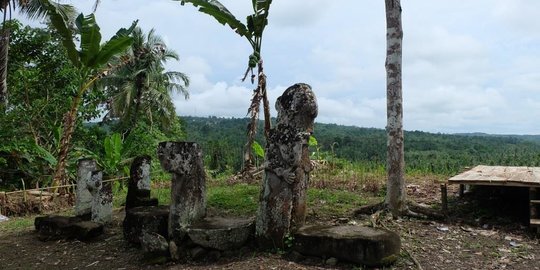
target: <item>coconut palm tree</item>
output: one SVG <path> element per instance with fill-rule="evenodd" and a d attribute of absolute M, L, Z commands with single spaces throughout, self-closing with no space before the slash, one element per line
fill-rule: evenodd
<path fill-rule="evenodd" d="M 47 18 L 49 14 L 48 10 L 48 6 L 51 5 L 68 21 L 73 22 L 76 15 L 76 10 L 72 5 L 61 4 L 46 0 L 0 0 L 0 10 L 3 14 L 2 27 L 0 31 L 0 108 L 7 106 L 7 77 L 8 55 L 10 39 L 10 30 L 7 26 L 6 21 L 11 20 L 12 11 L 17 10 L 31 19 L 40 19 Z"/>
<path fill-rule="evenodd" d="M 147 35 L 139 28 L 135 28 L 132 34 L 133 42 L 128 52 L 119 58 L 124 59 L 130 59 L 127 64 L 112 75 L 104 80 L 103 84 L 112 96 L 108 103 L 109 111 L 105 118 L 115 118 L 119 120 L 120 126 L 126 138 L 142 116 L 152 124 L 155 122 L 159 123 L 161 128 L 169 127 L 176 114 L 170 93 L 175 92 L 182 93 L 187 100 L 189 80 L 185 74 L 175 71 L 165 71 L 164 65 L 170 60 L 179 60 L 177 53 L 167 48 L 161 37 L 156 34 L 153 28 Z"/>

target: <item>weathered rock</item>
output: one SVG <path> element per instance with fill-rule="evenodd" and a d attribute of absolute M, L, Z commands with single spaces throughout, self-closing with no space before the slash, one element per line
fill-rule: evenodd
<path fill-rule="evenodd" d="M 219 260 L 221 258 L 222 254 L 220 251 L 216 250 L 212 250 L 210 251 L 209 251 L 205 258 L 205 261 L 210 262 L 215 262 Z"/>
<path fill-rule="evenodd" d="M 256 223 L 256 235 L 261 246 L 268 248 L 274 247 L 283 248 L 283 240 L 285 236 L 291 234 L 304 224 L 306 212 L 306 200 L 307 184 L 312 167 L 309 158 L 308 142 L 313 129 L 314 120 L 317 115 L 317 108 L 316 99 L 309 85 L 305 84 L 295 84 L 287 89 L 277 101 L 275 106 L 278 113 L 276 127 L 270 130 L 266 146 L 265 172 Z"/>
<path fill-rule="evenodd" d="M 143 155 L 135 158 L 131 165 L 130 173 L 130 177 L 128 185 L 128 191 L 126 199 L 125 209 L 128 209 L 139 206 L 157 206 L 158 202 L 157 198 L 151 198 L 150 195 L 151 190 L 150 181 L 150 173 L 151 157 L 147 155 Z"/>
<path fill-rule="evenodd" d="M 112 182 L 103 182 L 102 179 L 103 173 L 100 171 L 94 171 L 91 173 L 91 177 L 87 184 L 88 189 L 92 195 L 92 213 L 91 220 L 98 223 L 105 224 L 112 222 L 112 205 L 113 201 L 112 188 Z"/>
<path fill-rule="evenodd" d="M 90 221 L 82 221 L 78 222 L 73 224 L 73 225 L 75 233 L 75 238 L 82 241 L 89 240 L 103 234 L 104 228 L 103 224 L 98 223 Z"/>
<path fill-rule="evenodd" d="M 254 225 L 253 219 L 239 218 L 224 218 L 214 217 L 212 218 L 206 218 L 191 225 L 187 229 L 187 233 L 189 237 L 194 243 L 206 248 L 210 248 L 224 251 L 225 250 L 235 249 L 243 246 L 249 238 L 253 235 L 254 230 L 253 223 Z"/>
<path fill-rule="evenodd" d="M 325 262 L 326 265 L 333 266 L 337 265 L 338 261 L 336 258 L 332 257 L 328 259 Z"/>
<path fill-rule="evenodd" d="M 195 142 L 161 142 L 158 147 L 157 154 L 163 169 L 172 174 L 171 197 L 168 232 L 170 240 L 175 241 L 179 246 L 186 234 L 187 227 L 191 224 L 205 217 L 206 213 L 206 176 L 203 165 L 201 148 Z"/>
<path fill-rule="evenodd" d="M 169 206 L 146 206 L 142 207 L 135 207 L 126 211 L 126 215 L 123 224 L 123 231 L 124 237 L 129 243 L 139 244 L 144 232 L 151 233 L 156 233 L 163 236 L 168 236 L 167 225 L 168 227 L 169 211 Z"/>
<path fill-rule="evenodd" d="M 142 235 L 140 240 L 143 251 L 152 255 L 161 256 L 169 256 L 169 244 L 166 238 L 159 234 L 154 232 L 149 232 L 143 231 Z"/>
<path fill-rule="evenodd" d="M 92 201 L 92 196 L 89 190 L 87 185 L 88 181 L 90 181 L 93 171 L 97 170 L 97 164 L 95 160 L 89 159 L 82 159 L 78 161 L 77 179 L 76 192 L 75 204 L 74 211 L 76 216 L 82 216 L 91 214 Z"/>
<path fill-rule="evenodd" d="M 196 261 L 202 260 L 204 257 L 204 256 L 209 252 L 202 247 L 198 246 L 192 249 L 191 249 L 189 253 L 191 258 L 192 259 Z"/>
<path fill-rule="evenodd" d="M 295 234 L 294 249 L 295 250 L 305 255 L 324 257 L 334 257 L 338 259 L 370 266 L 381 266 L 391 264 L 398 258 L 400 249 L 400 237 L 395 233 L 387 230 L 369 227 L 351 226 L 319 226 L 313 225 L 303 227 Z"/>
<path fill-rule="evenodd" d="M 40 217 L 36 217 L 34 222 L 35 228 L 39 234 L 38 238 L 43 241 L 76 238 L 82 241 L 97 237 L 103 233 L 103 226 L 104 225 L 89 221 L 82 221 L 79 217 L 56 216 L 44 216 Z"/>

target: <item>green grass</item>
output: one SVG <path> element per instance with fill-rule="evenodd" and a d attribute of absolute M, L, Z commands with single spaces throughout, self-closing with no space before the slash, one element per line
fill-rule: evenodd
<path fill-rule="evenodd" d="M 308 209 L 315 209 L 318 215 L 325 216 L 348 216 L 351 211 L 368 202 L 358 193 L 340 190 L 320 189 L 308 189 Z"/>
<path fill-rule="evenodd" d="M 32 228 L 34 224 L 34 218 L 36 217 L 30 216 L 26 217 L 12 217 L 7 221 L 1 222 L 0 225 L 0 234 L 10 232 L 21 231 L 28 230 Z"/>
<path fill-rule="evenodd" d="M 245 216 L 246 215 L 256 215 L 257 207 L 259 196 L 259 191 L 260 189 L 258 185 L 237 184 L 232 186 L 228 185 L 212 186 L 208 188 L 207 199 L 208 206 L 217 210 L 222 211 L 228 214 Z"/>
<path fill-rule="evenodd" d="M 244 184 L 228 185 L 224 183 L 218 183 L 207 186 L 207 206 L 217 213 L 236 216 L 251 216 L 255 215 L 257 210 L 260 190 L 260 186 Z M 377 197 L 367 197 L 355 192 L 331 189 L 308 189 L 308 209 L 313 209 L 319 216 L 342 216 L 349 215 L 351 211 L 361 206 L 371 202 L 381 200 Z M 160 204 L 170 204 L 170 188 L 152 189 L 152 196 L 158 198 Z"/>

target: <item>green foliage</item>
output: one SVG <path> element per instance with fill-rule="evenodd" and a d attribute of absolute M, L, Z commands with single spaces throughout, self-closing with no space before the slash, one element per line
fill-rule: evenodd
<path fill-rule="evenodd" d="M 263 32 L 268 22 L 269 9 L 272 2 L 272 0 L 252 0 L 252 7 L 254 13 L 246 17 L 246 24 L 241 22 L 222 4 L 216 0 L 174 0 L 177 1 L 181 1 L 181 4 L 190 3 L 199 8 L 200 12 L 210 15 L 220 23 L 224 25 L 228 25 L 239 35 L 246 38 L 253 48 L 253 53 L 249 56 L 248 71 L 256 66 L 261 58 L 261 49 Z"/>
<path fill-rule="evenodd" d="M 189 79 L 185 74 L 175 71 L 165 71 L 165 64 L 170 60 L 179 60 L 178 54 L 165 46 L 165 42 L 157 35 L 153 29 L 146 35 L 140 28 L 136 27 L 132 33 L 133 42 L 126 53 L 116 57 L 115 61 L 120 63 L 125 62 L 121 67 L 108 77 L 101 81 L 102 88 L 107 91 L 107 95 L 110 97 L 106 105 L 108 111 L 105 117 L 105 121 L 112 119 L 118 120 L 117 126 L 123 134 L 128 134 L 141 120 L 151 127 L 155 126 L 164 131 L 170 130 L 174 126 L 176 118 L 175 108 L 170 95 L 175 92 L 182 93 L 187 100 L 189 95 L 187 88 L 189 84 Z"/>
<path fill-rule="evenodd" d="M 229 119 L 213 117 L 206 118 L 194 117 L 183 117 L 187 134 L 187 140 L 198 142 L 201 145 L 206 162 L 211 170 L 216 170 L 218 167 L 224 170 L 238 171 L 241 167 L 244 148 L 245 136 L 245 129 L 250 119 L 240 118 L 235 118 Z M 264 146 L 265 140 L 263 136 L 259 135 L 255 138 Z M 263 134 L 259 124 L 259 130 L 256 134 Z"/>
<path fill-rule="evenodd" d="M 121 135 L 117 133 L 113 133 L 113 134 L 106 138 L 105 137 L 104 146 L 105 155 L 102 161 L 102 166 L 105 174 L 109 175 L 115 175 L 119 171 L 119 167 L 122 160 L 122 155 L 123 143 L 121 137 Z"/>
<path fill-rule="evenodd" d="M 214 0 L 174 0 L 177 1 L 181 1 L 181 5 L 183 5 L 187 2 L 192 4 L 196 7 L 199 7 L 199 11 L 207 14 L 213 17 L 220 23 L 224 25 L 230 25 L 231 29 L 241 36 L 244 36 L 250 40 L 253 32 L 249 32 L 246 26 L 238 20 L 236 18 L 227 8 L 218 1 Z"/>
<path fill-rule="evenodd" d="M 308 145 L 312 147 L 318 146 L 318 142 L 314 136 L 310 136 L 309 138 Z"/>
<path fill-rule="evenodd" d="M 265 152 L 262 146 L 256 141 L 254 141 L 252 145 L 253 151 L 257 156 L 264 159 L 265 153 Z"/>
<path fill-rule="evenodd" d="M 540 166 L 540 145 L 534 136 L 497 136 L 482 134 L 467 135 L 463 134 L 436 134 L 417 131 L 405 132 L 405 140 L 406 168 L 408 173 L 451 175 L 461 171 L 466 167 L 480 164 L 493 165 L 522 166 Z M 311 145 L 317 142 L 311 158 L 319 160 L 325 160 L 337 166 L 343 166 L 340 159 L 350 163 L 354 163 L 371 171 L 377 171 L 385 172 L 386 156 L 386 133 L 384 129 L 364 128 L 316 123 L 314 133 L 310 140 Z M 217 149 L 210 147 L 210 142 L 220 142 L 221 159 L 228 163 L 222 166 L 229 166 L 235 170 L 240 168 L 242 160 L 243 141 L 245 137 L 244 128 L 249 119 L 242 119 L 184 117 L 188 132 L 188 139 L 199 142 L 203 149 L 203 153 L 209 158 Z M 258 137 L 257 141 L 264 142 L 264 138 Z"/>
<path fill-rule="evenodd" d="M 80 36 L 80 50 L 77 50 L 74 39 L 74 33 L 69 25 L 69 20 L 65 15 L 60 12 L 56 6 L 52 4 L 48 6 L 48 14 L 50 14 L 50 18 L 51 23 L 61 36 L 63 45 L 67 52 L 70 60 L 74 66 L 90 73 L 94 72 L 105 64 L 115 55 L 124 51 L 133 41 L 129 35 L 136 25 L 137 21 L 133 22 L 129 29 L 122 28 L 112 37 L 101 46 L 101 38 L 100 29 L 95 20 L 94 14 L 90 14 L 85 16 L 81 13 L 77 18 L 75 22 L 78 31 L 77 32 Z M 82 78 L 86 83 L 87 78 Z M 89 76 L 87 74 L 82 76 Z"/>
<path fill-rule="evenodd" d="M 56 32 L 49 29 L 35 28 L 23 26 L 18 21 L 10 21 L 9 26 L 12 32 L 11 36 L 10 59 L 8 67 L 8 83 L 10 87 L 10 107 L 4 114 L 0 114 L 0 140 L 6 143 L 0 145 L 0 177 L 2 181 L 0 185 L 15 188 L 20 188 L 20 179 L 25 179 L 27 184 L 33 186 L 37 181 L 42 186 L 50 180 L 48 176 L 56 164 L 56 157 L 58 146 L 58 130 L 63 115 L 69 108 L 70 97 L 74 95 L 76 84 L 73 80 L 77 72 L 66 56 Z M 86 108 L 80 111 L 83 119 L 98 114 L 92 108 Z M 77 139 L 82 138 L 76 134 Z"/>

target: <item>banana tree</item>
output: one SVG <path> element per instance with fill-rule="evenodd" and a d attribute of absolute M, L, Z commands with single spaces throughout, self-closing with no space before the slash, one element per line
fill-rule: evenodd
<path fill-rule="evenodd" d="M 67 183 L 65 167 L 71 140 L 77 120 L 77 116 L 78 110 L 84 95 L 93 86 L 95 82 L 105 76 L 120 65 L 124 64 L 128 60 L 126 59 L 115 66 L 108 64 L 112 57 L 123 52 L 131 45 L 132 41 L 130 34 L 138 22 L 135 20 L 129 29 L 122 28 L 109 40 L 101 45 L 101 38 L 100 29 L 93 14 L 85 16 L 80 13 L 75 22 L 80 41 L 79 49 L 77 49 L 74 40 L 74 33 L 68 25 L 68 20 L 55 6 L 49 5 L 48 10 L 52 24 L 62 37 L 62 42 L 67 52 L 69 59 L 78 70 L 79 75 L 77 79 L 79 87 L 72 98 L 70 110 L 64 116 L 63 130 L 60 143 L 56 169 L 53 183 L 63 185 Z"/>
<path fill-rule="evenodd" d="M 243 82 L 249 75 L 253 84 L 256 76 L 258 82 L 253 94 L 248 111 L 250 115 L 250 122 L 247 129 L 248 140 L 245 146 L 244 161 L 244 172 L 249 172 L 253 165 L 253 158 L 252 146 L 255 138 L 259 113 L 260 104 L 263 103 L 265 129 L 265 137 L 268 137 L 268 133 L 271 127 L 270 110 L 266 87 L 266 77 L 263 70 L 263 61 L 261 55 L 262 36 L 265 28 L 268 23 L 267 17 L 272 0 L 252 0 L 253 14 L 246 17 L 246 24 L 239 21 L 226 7 L 216 0 L 173 0 L 180 1 L 183 6 L 186 3 L 190 3 L 199 8 L 199 11 L 207 14 L 213 17 L 220 23 L 228 26 L 239 35 L 246 38 L 252 47 L 253 52 L 249 57 L 248 66 L 244 75 Z M 257 68 L 257 75 L 254 74 L 254 68 Z"/>

